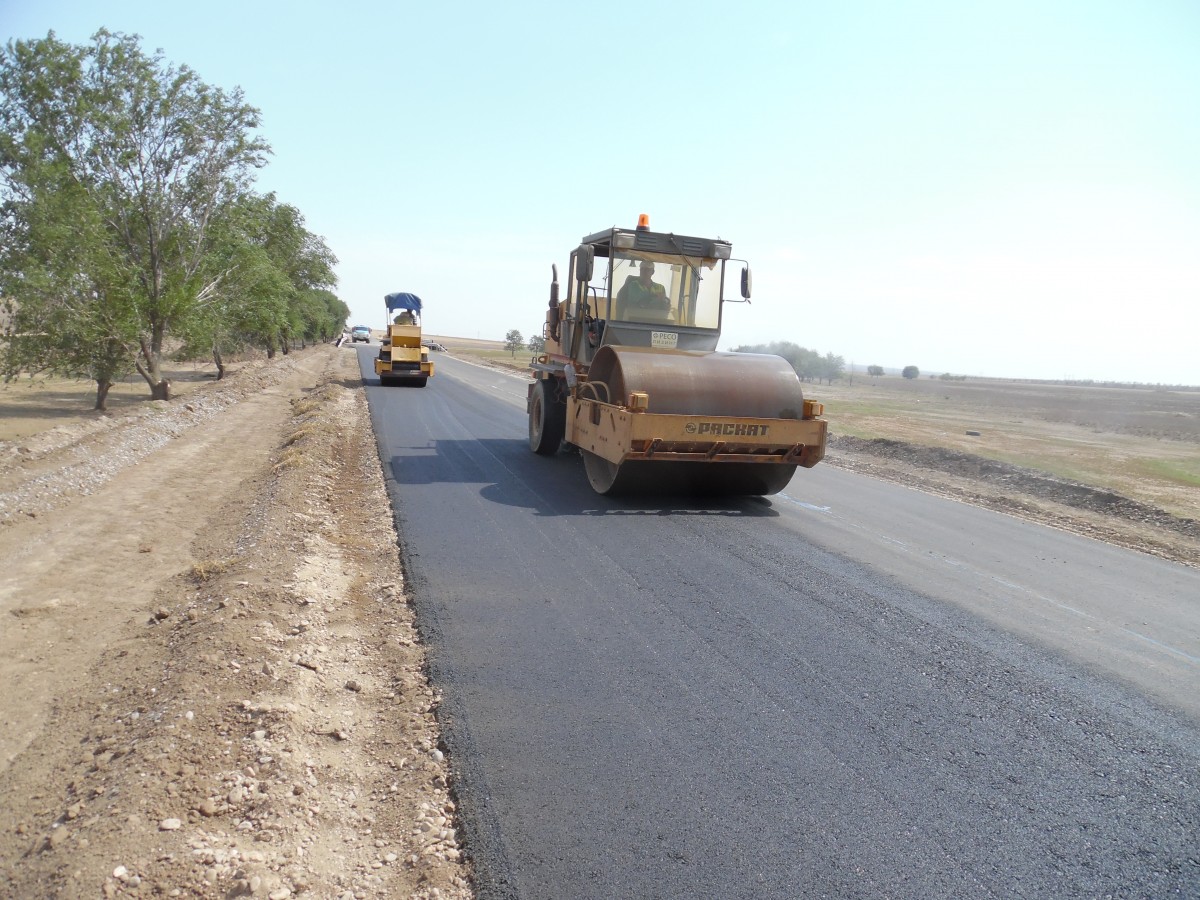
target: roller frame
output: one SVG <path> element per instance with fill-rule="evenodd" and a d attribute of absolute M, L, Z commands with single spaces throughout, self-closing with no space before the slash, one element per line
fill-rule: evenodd
<path fill-rule="evenodd" d="M 617 465 L 630 461 L 733 463 L 814 466 L 824 457 L 828 423 L 822 419 L 783 419 L 664 414 L 635 410 L 594 399 L 571 395 L 567 400 L 566 441 Z"/>

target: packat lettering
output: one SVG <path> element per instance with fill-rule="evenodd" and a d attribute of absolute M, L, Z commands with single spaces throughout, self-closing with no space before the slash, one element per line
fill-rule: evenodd
<path fill-rule="evenodd" d="M 699 435 L 751 437 L 768 437 L 770 425 L 760 424 L 705 422 L 688 423 L 686 430 L 690 433 L 695 433 Z"/>

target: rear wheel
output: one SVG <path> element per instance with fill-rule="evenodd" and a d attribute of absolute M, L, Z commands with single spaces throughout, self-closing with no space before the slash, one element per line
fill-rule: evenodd
<path fill-rule="evenodd" d="M 531 449 L 537 454 L 548 456 L 557 453 L 565 435 L 566 403 L 557 397 L 557 385 L 553 380 L 545 379 L 536 382 L 533 386 L 529 414 L 529 441 Z"/>

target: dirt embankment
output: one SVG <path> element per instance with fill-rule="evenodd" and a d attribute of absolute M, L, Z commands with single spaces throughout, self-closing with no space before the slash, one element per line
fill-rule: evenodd
<path fill-rule="evenodd" d="M 832 436 L 826 461 L 836 466 L 994 510 L 1184 564 L 1200 567 L 1200 521 L 1174 516 L 1162 509 L 1076 482 L 964 452 L 894 440 Z"/>
<path fill-rule="evenodd" d="M 0 896 L 289 897 L 469 897 L 469 873 L 457 844 L 448 770 L 438 745 L 435 692 L 425 680 L 423 654 L 406 599 L 390 511 L 353 351 L 322 346 L 272 363 L 244 366 L 234 377 L 181 400 L 0 447 L 0 622 L 0 722 Z"/>

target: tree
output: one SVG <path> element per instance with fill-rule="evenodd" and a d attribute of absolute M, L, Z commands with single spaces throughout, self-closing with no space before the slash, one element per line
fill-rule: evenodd
<path fill-rule="evenodd" d="M 224 354 L 241 350 L 251 344 L 264 344 L 274 347 L 283 328 L 294 287 L 269 255 L 259 235 L 260 229 L 257 216 L 260 206 L 250 199 L 229 205 L 211 226 L 211 246 L 204 259 L 205 276 L 213 286 L 206 297 L 196 304 L 177 330 L 184 341 L 182 354 L 194 356 L 211 353 L 218 370 L 218 380 L 224 376 Z"/>
<path fill-rule="evenodd" d="M 844 368 L 844 360 L 831 354 L 824 358 L 816 351 L 786 341 L 754 345 L 743 345 L 735 348 L 734 352 L 763 353 L 782 357 L 791 365 L 801 380 L 809 381 L 826 377 L 825 373 L 830 364 L 831 356 L 838 361 L 837 373 L 830 377 L 841 377 L 841 373 Z"/>
<path fill-rule="evenodd" d="M 504 349 L 509 349 L 515 358 L 515 352 L 523 347 L 524 343 L 523 337 L 520 331 L 514 329 L 507 332 L 505 339 L 505 344 Z"/>
<path fill-rule="evenodd" d="M 543 353 L 545 350 L 545 338 L 541 335 L 532 335 L 529 339 L 527 345 L 527 349 L 534 353 L 539 354 Z"/>
<path fill-rule="evenodd" d="M 918 367 L 913 365 L 909 365 L 904 367 L 901 374 L 905 379 L 915 379 L 919 377 L 920 371 Z"/>
<path fill-rule="evenodd" d="M 210 247 L 202 267 L 206 278 L 213 286 L 208 296 L 195 307 L 178 329 L 186 341 L 184 353 L 199 354 L 211 351 L 220 378 L 224 374 L 223 354 L 252 345 L 264 346 L 270 356 L 296 339 L 302 342 L 326 340 L 342 329 L 349 314 L 348 307 L 323 286 L 337 282 L 332 269 L 337 260 L 321 238 L 308 232 L 298 209 L 276 201 L 274 193 L 263 196 L 247 193 L 221 210 L 210 227 Z"/>
<path fill-rule="evenodd" d="M 0 218 L 0 296 L 8 321 L 0 347 L 0 369 L 6 381 L 24 372 L 32 376 L 44 372 L 75 378 L 88 378 L 96 383 L 95 410 L 105 410 L 107 396 L 112 384 L 132 371 L 137 334 L 132 325 L 132 299 L 127 291 L 128 263 L 111 248 L 103 219 L 85 191 L 61 178 L 62 166 L 38 163 L 30 167 L 18 213 L 16 204 L 10 204 Z"/>
<path fill-rule="evenodd" d="M 229 93 L 204 83 L 189 67 L 166 65 L 160 55 L 146 56 L 137 38 L 101 29 L 87 46 L 72 46 L 59 41 L 51 31 L 45 39 L 10 42 L 0 54 L 0 191 L 6 225 L 32 242 L 43 240 L 30 222 L 46 193 L 70 189 L 78 193 L 71 210 L 90 209 L 95 230 L 82 270 L 73 274 L 43 266 L 47 280 L 28 286 L 4 253 L 4 291 L 22 310 L 28 303 L 39 309 L 38 320 L 51 330 L 30 345 L 36 365 L 57 368 L 55 349 L 68 342 L 70 316 L 54 315 L 58 297 L 87 296 L 91 321 L 105 322 L 114 342 L 134 341 L 133 365 L 149 385 L 154 399 L 170 398 L 161 367 L 165 339 L 210 298 L 224 276 L 205 264 L 211 245 L 211 227 L 223 210 L 248 188 L 252 170 L 264 164 L 268 145 L 250 134 L 260 123 L 259 111 L 245 103 L 240 89 Z M 30 243 L 20 249 L 35 254 L 46 249 Z M 91 284 L 80 293 L 78 282 Z"/>
<path fill-rule="evenodd" d="M 829 352 L 820 361 L 819 372 L 820 370 L 820 377 L 826 378 L 827 384 L 832 384 L 832 380 L 842 378 L 845 370 L 845 363 L 843 357 Z"/>
<path fill-rule="evenodd" d="M 882 366 L 874 365 L 869 365 L 867 368 L 868 375 L 877 377 L 884 375 L 884 370 Z"/>
<path fill-rule="evenodd" d="M 306 330 L 317 325 L 306 298 L 309 292 L 333 287 L 337 280 L 333 270 L 337 260 L 322 238 L 309 232 L 304 226 L 304 218 L 295 207 L 277 202 L 274 193 L 255 199 L 260 217 L 258 232 L 252 238 L 262 246 L 271 260 L 285 274 L 293 289 L 288 299 L 289 310 L 284 319 L 284 327 L 279 336 L 280 344 L 286 353 L 291 340 L 298 338 L 305 340 L 315 339 L 315 335 Z M 272 339 L 268 344 L 268 354 L 272 352 L 275 343 Z"/>

